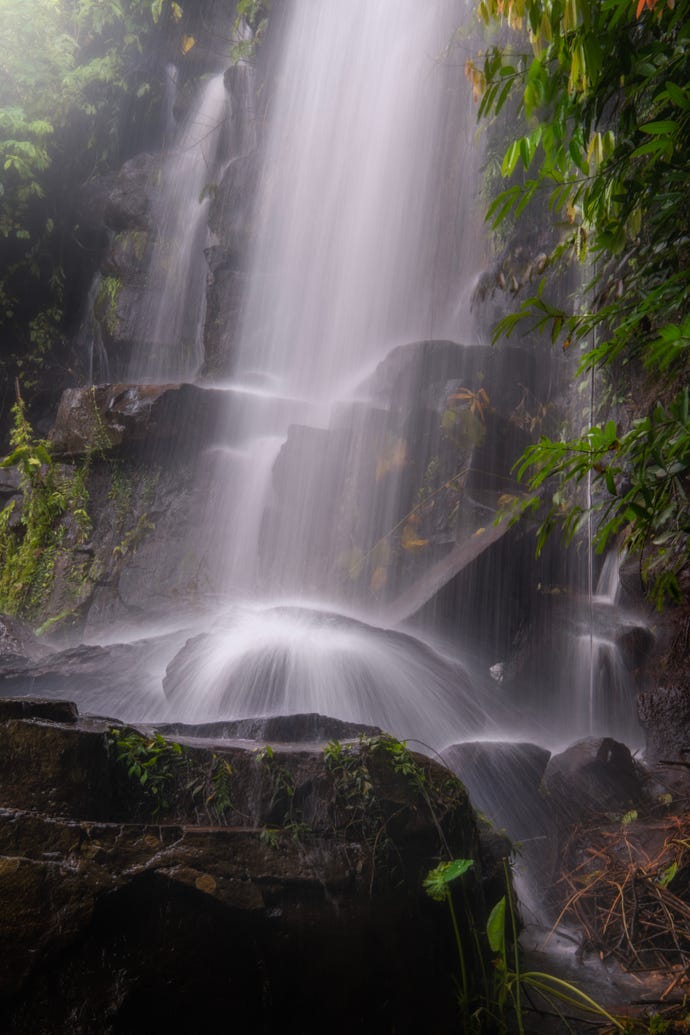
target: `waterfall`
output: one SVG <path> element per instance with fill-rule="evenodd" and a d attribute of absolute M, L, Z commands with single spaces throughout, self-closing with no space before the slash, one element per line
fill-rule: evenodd
<path fill-rule="evenodd" d="M 378 539 L 400 519 L 400 481 L 405 469 L 398 399 L 377 397 L 366 379 L 393 348 L 417 340 L 463 336 L 470 333 L 469 306 L 459 321 L 456 302 L 463 283 L 470 285 L 481 257 L 481 239 L 473 213 L 479 180 L 476 149 L 470 146 L 475 113 L 454 101 L 463 71 L 442 58 L 459 18 L 456 0 L 420 6 L 415 0 L 352 0 L 345 4 L 318 4 L 297 0 L 290 7 L 268 104 L 268 118 L 254 210 L 253 232 L 229 398 L 227 439 L 208 457 L 211 472 L 205 519 L 209 580 L 228 603 L 209 633 L 191 642 L 169 668 L 165 689 L 177 712 L 189 718 L 316 710 L 365 722 L 380 722 L 437 746 L 450 731 L 476 730 L 485 707 L 473 702 L 470 682 L 457 660 L 411 637 L 398 638 L 360 620 L 376 613 L 376 577 L 355 588 L 343 569 L 356 567 L 350 556 L 371 553 Z M 466 230 L 456 234 L 458 211 Z"/>
<path fill-rule="evenodd" d="M 349 0 L 343 3 L 285 0 L 258 92 L 253 71 L 245 62 L 197 82 L 195 97 L 169 67 L 163 108 L 165 151 L 152 165 L 159 169 L 145 279 L 122 339 L 135 343 L 128 378 L 156 382 L 201 378 L 213 399 L 213 438 L 195 458 L 195 513 L 180 535 L 179 591 L 204 610 L 162 672 L 165 716 L 194 722 L 313 710 L 369 724 L 381 724 L 437 750 L 471 735 L 536 737 L 550 744 L 595 732 L 636 739 L 633 696 L 640 620 L 630 615 L 615 629 L 616 572 L 607 565 L 599 588 L 582 602 L 586 558 L 552 543 L 535 564 L 533 537 L 496 519 L 507 498 L 521 491 L 510 468 L 550 415 L 556 380 L 538 342 L 489 348 L 469 299 L 485 262 L 480 191 L 482 179 L 473 108 L 461 61 L 446 50 L 467 13 L 458 0 Z M 624 659 L 619 642 L 632 643 Z"/>
<path fill-rule="evenodd" d="M 330 476 L 313 461 L 327 435 L 317 433 L 337 420 L 331 404 L 350 397 L 366 371 L 395 345 L 424 338 L 461 335 L 469 328 L 452 321 L 436 253 L 450 214 L 442 205 L 449 169 L 443 165 L 447 96 L 458 75 L 441 60 L 458 18 L 457 3 L 446 1 L 422 7 L 410 0 L 354 1 L 343 4 L 314 4 L 300 0 L 292 5 L 269 109 L 270 121 L 256 208 L 256 232 L 249 261 L 248 288 L 241 319 L 235 374 L 236 383 L 260 382 L 278 398 L 294 398 L 293 426 L 280 462 L 283 497 L 280 518 L 270 529 L 272 567 L 266 578 L 280 592 L 324 592 L 324 576 L 347 545 L 336 526 L 337 516 L 324 497 L 335 490 L 331 476 L 337 469 L 356 468 L 365 450 L 378 446 L 365 436 L 353 445 L 351 434 L 329 434 Z M 467 147 L 474 114 L 469 110 L 459 129 L 458 147 L 465 147 L 462 187 L 453 203 L 462 210 L 467 228 L 455 266 L 469 281 L 479 258 L 480 238 L 471 232 L 473 202 L 478 183 L 476 151 Z M 239 437 L 245 445 L 262 436 L 263 411 L 248 409 Z M 232 593 L 236 572 L 231 561 L 224 576 Z M 314 553 L 318 546 L 320 575 L 314 575 Z M 370 414 L 359 413 L 350 426 L 365 422 Z M 259 526 L 266 498 L 252 520 Z M 253 495 L 238 489 L 244 506 Z"/>

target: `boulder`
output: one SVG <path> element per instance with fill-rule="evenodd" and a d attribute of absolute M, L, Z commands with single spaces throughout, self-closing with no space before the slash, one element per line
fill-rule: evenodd
<path fill-rule="evenodd" d="M 171 748 L 165 741 L 99 720 L 48 721 L 23 701 L 0 714 L 0 1025 L 18 1035 L 47 1030 L 51 1035 L 196 1030 L 202 1003 L 205 1024 L 232 1022 L 242 1032 L 320 1030 L 327 1015 L 329 1031 L 345 1034 L 355 1026 L 401 1032 L 457 1030 L 457 1010 L 451 976 L 457 964 L 446 909 L 425 897 L 420 883 L 441 852 L 440 830 L 453 856 L 477 860 L 464 881 L 468 925 L 485 925 L 478 835 L 463 787 L 431 760 L 407 755 L 414 777 L 398 768 L 384 742 L 374 740 L 332 749 L 330 761 L 321 749 L 253 751 L 237 746 Z M 147 771 L 154 784 L 163 758 L 169 774 L 152 795 L 131 768 L 131 758 L 141 762 L 157 759 Z"/>
<path fill-rule="evenodd" d="M 7 615 L 0 615 L 0 676 L 11 669 L 24 669 L 34 661 L 49 653 L 50 649 L 40 642 L 28 625 L 15 617 Z"/>
<path fill-rule="evenodd" d="M 440 754 L 443 760 L 466 787 L 474 806 L 496 826 L 505 830 L 511 840 L 518 842 L 545 835 L 550 827 L 550 814 L 539 789 L 550 757 L 550 751 L 530 743 L 480 741 L 451 745 Z"/>
<path fill-rule="evenodd" d="M 645 802 L 643 774 L 627 746 L 609 737 L 600 738 L 590 737 L 578 741 L 559 754 L 552 756 L 546 768 L 542 785 L 550 806 L 563 826 L 571 825 L 584 819 L 611 814 L 622 815 Z"/>
<path fill-rule="evenodd" d="M 150 228 L 151 205 L 161 167 L 161 155 L 143 152 L 128 160 L 119 170 L 94 177 L 81 186 L 74 203 L 74 217 L 81 235 L 102 232 L 106 230 L 117 232 L 135 230 L 146 230 Z"/>
<path fill-rule="evenodd" d="M 225 413 L 227 405 L 227 395 L 219 390 L 203 388 L 189 384 L 142 385 L 120 383 L 69 389 L 63 393 L 50 437 L 54 454 L 77 456 L 90 452 L 114 449 L 153 449 L 157 446 L 175 445 L 178 454 L 209 443 Z"/>
<path fill-rule="evenodd" d="M 152 202 L 160 174 L 162 158 L 161 154 L 141 153 L 128 160 L 119 170 L 113 182 L 106 181 L 106 194 L 103 207 L 103 220 L 108 228 L 116 232 L 134 230 L 149 230 Z"/>
<path fill-rule="evenodd" d="M 690 693 L 687 688 L 676 686 L 660 686 L 642 693 L 638 696 L 638 714 L 646 734 L 646 760 L 648 764 L 671 763 L 667 773 L 680 776 L 685 770 L 686 778 L 690 777 Z"/>
<path fill-rule="evenodd" d="M 260 161 L 258 151 L 247 154 L 241 154 L 230 161 L 213 196 L 209 212 L 209 225 L 212 232 L 217 235 L 220 245 L 229 260 L 237 268 L 242 268 L 246 265 L 252 237 L 254 198 L 259 177 Z"/>
<path fill-rule="evenodd" d="M 464 666 L 414 636 L 368 624 L 336 613 L 287 606 L 252 610 L 219 618 L 210 631 L 192 635 L 168 663 L 163 685 L 172 713 L 185 718 L 202 710 L 205 721 L 310 713 L 318 711 L 348 721 L 394 731 L 399 735 L 438 751 L 450 737 L 479 733 L 483 727 L 487 697 L 478 704 L 476 691 Z"/>

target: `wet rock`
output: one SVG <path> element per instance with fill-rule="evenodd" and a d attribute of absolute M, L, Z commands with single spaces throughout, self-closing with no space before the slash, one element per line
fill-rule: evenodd
<path fill-rule="evenodd" d="M 0 615 L 0 674 L 13 667 L 22 667 L 28 665 L 34 660 L 41 657 L 50 652 L 49 648 L 40 642 L 28 625 L 17 618 L 6 615 Z"/>
<path fill-rule="evenodd" d="M 106 181 L 107 194 L 104 200 L 103 218 L 106 225 L 113 231 L 144 230 L 149 229 L 153 195 L 159 179 L 162 159 L 160 154 L 142 153 L 127 161 L 118 172 L 113 183 Z"/>
<path fill-rule="evenodd" d="M 281 743 L 325 743 L 335 740 L 347 740 L 363 736 L 374 736 L 381 733 L 380 728 L 346 721 L 314 713 L 272 716 L 205 723 L 194 725 L 179 723 L 161 725 L 157 727 L 165 736 L 177 736 L 251 740 L 255 741 Z"/>
<path fill-rule="evenodd" d="M 675 774 L 680 776 L 685 771 L 686 779 L 690 780 L 690 760 L 690 693 L 685 687 L 671 686 L 661 686 L 640 694 L 638 698 L 638 714 L 646 734 L 646 761 L 651 765 L 665 760 L 674 764 L 666 769 L 669 775 Z"/>
<path fill-rule="evenodd" d="M 614 642 L 620 652 L 621 658 L 626 668 L 631 671 L 639 669 L 648 661 L 655 644 L 655 637 L 648 626 L 639 625 L 620 628 L 614 637 Z"/>
<path fill-rule="evenodd" d="M 142 153 L 130 159 L 117 171 L 94 177 L 82 185 L 74 202 L 74 215 L 80 236 L 106 230 L 112 231 L 147 230 L 150 225 L 151 203 L 160 171 L 161 156 L 153 153 Z"/>
<path fill-rule="evenodd" d="M 76 706 L 73 702 L 58 700 L 42 699 L 34 697 L 24 699 L 20 698 L 0 699 L 0 723 L 15 719 L 40 719 L 63 723 L 73 723 L 77 721 L 78 713 Z"/>
<path fill-rule="evenodd" d="M 235 262 L 224 250 L 215 247 L 206 251 L 209 270 L 206 293 L 207 308 L 204 329 L 204 360 L 201 373 L 206 377 L 226 377 L 232 370 L 235 357 L 235 347 L 243 303 L 247 287 L 247 274 L 235 268 Z"/>
<path fill-rule="evenodd" d="M 243 268 L 247 261 L 253 230 L 253 202 L 259 177 L 260 161 L 258 152 L 237 156 L 229 162 L 212 200 L 209 212 L 209 226 L 213 233 L 217 235 L 222 249 L 227 258 L 236 268 Z"/>
<path fill-rule="evenodd" d="M 393 349 L 379 365 L 366 387 L 377 395 L 395 400 L 404 406 L 418 394 L 420 384 L 428 394 L 453 381 L 476 394 L 483 387 L 490 399 L 490 405 L 504 413 L 510 413 L 525 401 L 526 386 L 530 385 L 537 398 L 542 398 L 547 385 L 541 384 L 534 354 L 518 348 L 489 349 L 479 346 L 465 346 L 446 340 L 427 340 L 399 346 Z"/>
<path fill-rule="evenodd" d="M 147 385 L 125 384 L 111 384 L 85 388 L 69 389 L 62 394 L 51 438 L 53 452 L 75 457 L 90 451 L 119 448 L 126 449 L 174 445 L 183 451 L 208 443 L 225 411 L 227 400 L 225 393 L 188 384 Z"/>
<path fill-rule="evenodd" d="M 394 731 L 398 737 L 412 738 L 435 749 L 452 734 L 475 733 L 482 728 L 487 700 L 480 702 L 464 667 L 411 635 L 372 626 L 342 615 L 294 607 L 279 607 L 219 620 L 211 631 L 191 637 L 169 662 L 162 685 L 172 707 L 187 714 L 200 680 L 204 689 L 204 708 L 209 719 L 250 718 L 259 711 L 267 717 L 320 711 L 347 721 Z"/>
<path fill-rule="evenodd" d="M 146 642 L 130 644 L 117 644 L 106 646 L 83 644 L 60 651 L 48 653 L 44 652 L 41 658 L 28 664 L 12 665 L 6 662 L 0 671 L 0 692 L 11 692 L 20 686 L 43 692 L 49 690 L 57 693 L 89 687 L 117 686 L 121 681 L 130 679 L 136 668 L 141 666 L 142 661 L 149 648 Z"/>
<path fill-rule="evenodd" d="M 439 824 L 454 856 L 481 859 L 477 832 L 461 784 L 449 789 L 447 772 L 427 759 L 417 758 L 435 807 L 433 816 L 412 781 L 395 769 L 384 751 L 351 758 L 354 765 L 366 765 L 372 802 L 362 810 L 320 752 L 275 750 L 262 755 L 236 747 L 188 750 L 169 805 L 152 813 L 154 800 L 117 759 L 106 724 L 96 720 L 60 723 L 39 718 L 40 702 L 33 717 L 0 721 L 0 1025 L 18 1035 L 48 1030 L 55 1035 L 148 1031 L 162 1025 L 169 1030 L 196 1030 L 201 1002 L 206 1017 L 225 1018 L 231 1008 L 234 1026 L 245 1032 L 305 1030 L 305 1017 L 329 1017 L 329 1030 L 345 1035 L 355 1023 L 367 1031 L 373 1020 L 383 1031 L 455 1030 L 458 1015 L 450 979 L 455 963 L 446 912 L 425 897 L 420 882 L 440 851 Z M 219 770 L 230 782 L 221 813 L 210 813 L 205 791 L 195 797 L 190 784 Z M 482 927 L 486 918 L 478 872 L 465 883 L 474 923 Z M 361 821 L 365 814 L 377 817 L 371 829 Z M 381 830 L 394 842 L 390 853 L 384 845 Z"/>
<path fill-rule="evenodd" d="M 518 842 L 545 834 L 550 829 L 550 816 L 539 788 L 550 757 L 550 751 L 530 743 L 493 742 L 483 741 L 457 744 L 445 749 L 441 756 L 443 760 L 467 788 L 474 806 L 499 828 L 505 829 L 511 840 Z"/>
<path fill-rule="evenodd" d="M 0 468 L 0 500 L 4 506 L 8 500 L 18 496 L 21 478 L 19 471 L 16 467 Z"/>
<path fill-rule="evenodd" d="M 644 784 L 642 771 L 625 745 L 610 738 L 588 737 L 577 742 L 558 755 L 552 756 L 544 773 L 543 788 L 550 806 L 562 824 L 572 824 L 586 817 L 611 813 L 623 814 L 645 802 Z"/>

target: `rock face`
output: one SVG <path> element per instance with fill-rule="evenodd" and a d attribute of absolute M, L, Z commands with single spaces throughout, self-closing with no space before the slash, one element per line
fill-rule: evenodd
<path fill-rule="evenodd" d="M 663 773 L 664 780 L 687 789 L 690 784 L 690 694 L 686 687 L 674 686 L 666 687 L 662 686 L 638 695 L 638 713 L 646 733 L 646 759 L 648 763 L 658 765 Z"/>
<path fill-rule="evenodd" d="M 226 393 L 189 384 L 142 385 L 121 383 L 71 389 L 63 392 L 51 437 L 53 451 L 61 455 L 78 456 L 91 451 L 106 450 L 124 447 L 130 451 L 145 448 L 149 454 L 157 446 L 174 447 L 177 455 L 209 442 L 226 410 Z"/>
<path fill-rule="evenodd" d="M 539 788 L 550 757 L 549 751 L 534 744 L 484 741 L 456 744 L 444 750 L 441 757 L 466 786 L 474 805 L 495 825 L 505 829 L 511 839 L 518 841 L 540 836 L 549 828 L 551 818 Z"/>
<path fill-rule="evenodd" d="M 600 738 L 591 737 L 580 740 L 558 755 L 552 756 L 544 774 L 543 787 L 551 807 L 563 825 L 571 825 L 584 817 L 612 812 L 623 814 L 645 801 L 642 773 L 626 746 L 608 737 Z"/>
<path fill-rule="evenodd" d="M 396 768 L 386 737 L 330 746 L 329 751 L 269 748 L 258 752 L 217 742 L 210 751 L 193 741 L 174 748 L 148 730 L 144 736 L 101 720 L 78 719 L 75 710 L 62 702 L 0 701 L 0 1026 L 15 1033 L 99 1033 L 197 1030 L 200 1008 L 206 1023 L 232 1020 L 235 1031 L 321 1031 L 326 1016 L 329 1030 L 436 1031 L 457 1030 L 451 975 L 454 968 L 445 910 L 424 897 L 420 882 L 440 854 L 438 823 L 454 856 L 481 858 L 476 829 L 462 786 L 431 761 L 408 755 L 415 777 Z M 480 881 L 472 877 L 466 886 L 478 929 L 485 923 Z"/>

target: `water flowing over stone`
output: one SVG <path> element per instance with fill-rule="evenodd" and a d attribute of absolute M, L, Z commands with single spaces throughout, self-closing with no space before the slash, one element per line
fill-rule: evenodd
<path fill-rule="evenodd" d="M 314 712 L 394 730 L 399 735 L 436 750 L 445 744 L 454 731 L 465 734 L 484 727 L 486 702 L 479 704 L 468 676 L 455 660 L 445 657 L 413 637 L 396 632 L 377 629 L 348 617 L 292 607 L 278 607 L 265 610 L 254 609 L 219 620 L 211 631 L 192 638 L 170 664 L 163 684 L 175 715 L 186 721 L 210 721 L 230 716 L 237 718 Z"/>

